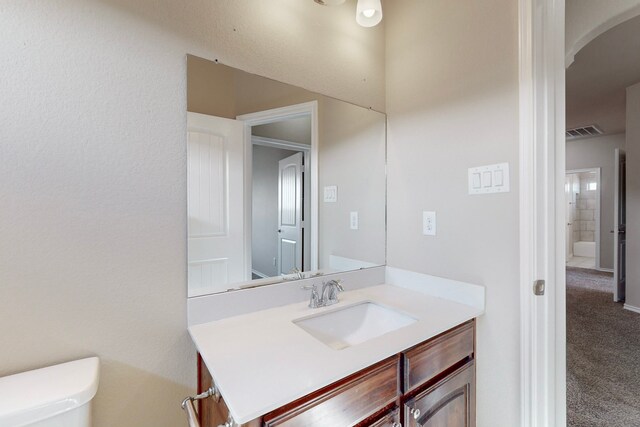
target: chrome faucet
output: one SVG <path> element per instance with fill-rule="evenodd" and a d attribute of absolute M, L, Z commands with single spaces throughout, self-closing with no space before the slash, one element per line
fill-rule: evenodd
<path fill-rule="evenodd" d="M 338 297 L 338 293 L 344 291 L 341 280 L 335 280 L 333 279 L 323 284 L 323 285 L 320 297 L 323 304 L 322 306 L 327 306 L 332 305 L 339 302 Z"/>
<path fill-rule="evenodd" d="M 309 308 L 318 308 L 332 305 L 339 302 L 338 297 L 338 293 L 344 291 L 341 280 L 333 280 L 333 279 L 327 282 L 323 282 L 322 290 L 319 294 L 316 285 L 306 286 L 302 287 L 302 289 L 311 290 L 311 294 L 309 304 Z"/>

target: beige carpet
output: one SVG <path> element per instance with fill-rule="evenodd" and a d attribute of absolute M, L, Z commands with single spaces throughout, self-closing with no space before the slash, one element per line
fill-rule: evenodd
<path fill-rule="evenodd" d="M 610 274 L 587 269 L 567 268 L 567 403 L 569 427 L 640 427 L 640 315 L 623 309 L 622 303 L 613 303 L 613 280 Z"/>

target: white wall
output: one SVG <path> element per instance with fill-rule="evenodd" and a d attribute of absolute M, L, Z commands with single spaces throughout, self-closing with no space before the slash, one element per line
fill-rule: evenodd
<path fill-rule="evenodd" d="M 625 134 L 616 134 L 577 140 L 567 140 L 566 145 L 566 170 L 573 170 L 600 167 L 601 171 L 601 202 L 600 237 L 600 268 L 613 269 L 613 234 L 609 231 L 613 230 L 614 220 L 614 187 L 615 183 L 614 166 L 615 161 L 614 156 L 616 148 L 625 148 Z"/>
<path fill-rule="evenodd" d="M 0 183 L 0 334 L 2 341 L 0 375 L 95 354 L 103 359 L 101 383 L 95 403 L 95 427 L 175 427 L 186 423 L 178 404 L 195 386 L 195 352 L 186 331 L 186 52 L 219 60 L 224 63 L 381 110 L 384 106 L 384 27 L 368 30 L 355 25 L 351 8 L 321 8 L 311 1 L 198 0 L 187 2 L 62 0 L 47 2 L 31 0 L 7 0 L 0 2 Z"/>
<path fill-rule="evenodd" d="M 509 0 L 463 1 L 436 0 L 431 1 L 394 0 L 385 4 L 387 79 L 388 148 L 388 265 L 487 286 L 487 313 L 478 320 L 477 355 L 477 414 L 479 427 L 513 427 L 519 425 L 519 361 L 520 327 L 518 207 L 518 3 Z M 511 193 L 474 196 L 467 195 L 467 168 L 508 161 L 511 168 Z M 437 211 L 437 237 L 423 236 L 421 232 L 422 210 Z"/>
<path fill-rule="evenodd" d="M 640 14 L 640 0 L 566 0 L 565 23 L 565 49 L 567 66 L 573 62 L 573 58 L 577 52 L 602 33 L 627 20 Z"/>
<path fill-rule="evenodd" d="M 640 124 L 640 82 L 628 88 L 627 87 L 626 128 L 626 190 L 627 213 L 626 236 L 627 240 L 626 265 L 626 304 L 640 309 L 640 265 L 638 261 L 640 257 L 640 172 Z"/>

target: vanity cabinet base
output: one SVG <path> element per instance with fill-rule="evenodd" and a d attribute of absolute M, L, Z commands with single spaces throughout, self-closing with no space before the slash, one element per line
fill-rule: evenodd
<path fill-rule="evenodd" d="M 475 365 L 474 360 L 475 338 L 475 321 L 472 320 L 398 354 L 290 403 L 239 427 L 305 427 L 309 426 L 334 427 L 366 426 L 385 427 L 434 427 L 438 426 L 457 427 L 475 427 Z M 218 427 L 228 421 L 228 410 L 223 399 L 208 398 L 199 402 L 199 418 L 202 427 Z M 212 378 L 202 359 L 198 354 L 198 393 L 212 386 Z"/>

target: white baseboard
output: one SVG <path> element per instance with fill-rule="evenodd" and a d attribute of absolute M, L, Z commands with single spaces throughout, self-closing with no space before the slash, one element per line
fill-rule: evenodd
<path fill-rule="evenodd" d="M 624 309 L 640 314 L 640 308 L 638 307 L 632 306 L 628 304 L 625 303 L 624 305 Z"/>
<path fill-rule="evenodd" d="M 597 271 L 612 273 L 614 273 L 614 270 L 610 268 L 597 268 Z"/>

